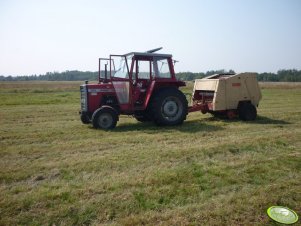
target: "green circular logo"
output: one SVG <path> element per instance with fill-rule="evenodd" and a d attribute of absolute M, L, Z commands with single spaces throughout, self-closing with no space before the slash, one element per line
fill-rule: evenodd
<path fill-rule="evenodd" d="M 277 222 L 285 224 L 292 224 L 297 222 L 298 220 L 298 215 L 292 210 L 286 207 L 278 206 L 273 206 L 269 208 L 268 207 L 267 213 L 270 218 Z"/>

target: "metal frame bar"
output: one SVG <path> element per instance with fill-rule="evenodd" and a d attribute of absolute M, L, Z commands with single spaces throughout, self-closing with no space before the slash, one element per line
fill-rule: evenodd
<path fill-rule="evenodd" d="M 100 83 L 101 81 L 101 60 L 105 60 L 110 61 L 110 59 L 108 58 L 99 58 L 99 65 L 98 70 L 99 68 L 98 79 Z M 107 78 L 107 74 L 105 74 L 105 80 L 109 79 Z"/>

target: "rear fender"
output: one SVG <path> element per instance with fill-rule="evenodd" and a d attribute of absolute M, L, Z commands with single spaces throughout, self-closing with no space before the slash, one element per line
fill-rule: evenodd
<path fill-rule="evenodd" d="M 151 98 L 154 94 L 156 92 L 162 89 L 166 89 L 171 88 L 177 89 L 181 86 L 186 86 L 186 83 L 181 81 L 177 81 L 173 82 L 169 81 L 164 81 L 166 82 L 160 81 L 161 82 L 152 81 L 147 91 L 147 94 L 144 105 L 144 109 L 146 109 L 149 103 Z M 163 80 L 162 78 L 161 80 Z"/>

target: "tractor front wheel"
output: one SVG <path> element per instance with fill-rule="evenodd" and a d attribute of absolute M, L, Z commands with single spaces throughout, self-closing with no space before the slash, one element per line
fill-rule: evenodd
<path fill-rule="evenodd" d="M 251 121 L 255 120 L 257 116 L 257 112 L 256 107 L 252 104 L 248 102 L 244 103 L 241 103 L 238 108 L 238 110 L 239 118 L 244 121 Z"/>
<path fill-rule="evenodd" d="M 115 128 L 118 120 L 118 115 L 116 111 L 113 108 L 109 107 L 101 107 L 93 113 L 92 118 L 92 123 L 94 128 L 107 130 Z"/>
<path fill-rule="evenodd" d="M 154 98 L 152 100 L 152 114 L 154 118 L 154 122 L 158 125 L 175 125 L 182 124 L 183 122 L 186 118 L 188 111 L 188 103 L 186 98 L 184 94 L 179 90 L 175 88 L 168 88 L 170 89 L 166 89 L 162 90 L 155 94 Z"/>
<path fill-rule="evenodd" d="M 84 113 L 81 113 L 81 114 L 80 118 L 83 124 L 89 124 L 90 122 L 90 118 L 88 117 L 89 116 Z"/>

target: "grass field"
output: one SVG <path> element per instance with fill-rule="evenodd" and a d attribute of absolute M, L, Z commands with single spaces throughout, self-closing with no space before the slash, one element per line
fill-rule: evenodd
<path fill-rule="evenodd" d="M 263 97 L 258 110 L 258 119 L 253 122 L 232 121 L 217 119 L 208 114 L 192 113 L 181 127 L 157 127 L 150 123 L 139 123 L 130 117 L 122 116 L 115 130 L 107 132 L 93 129 L 89 126 L 81 124 L 78 113 L 79 107 L 79 82 L 7 82 L 0 85 L 0 225 L 241 225 L 277 225 L 266 216 L 266 209 L 272 205 L 283 205 L 292 208 L 301 216 L 301 85 L 265 83 L 261 84 Z M 192 89 L 190 82 L 183 92 L 190 93 Z"/>

